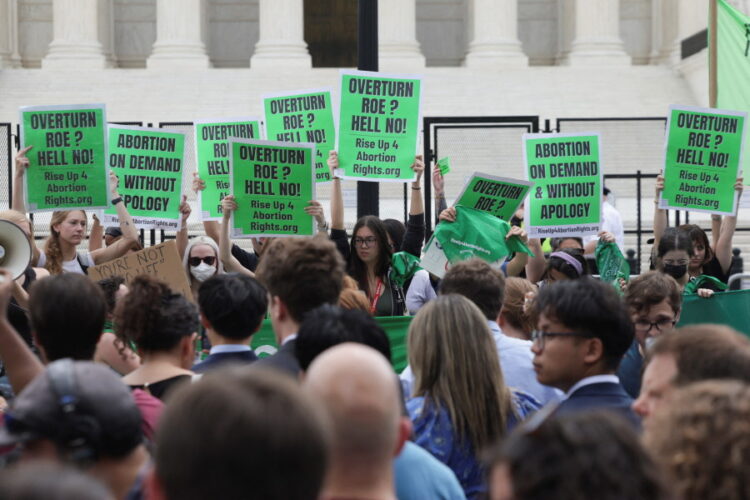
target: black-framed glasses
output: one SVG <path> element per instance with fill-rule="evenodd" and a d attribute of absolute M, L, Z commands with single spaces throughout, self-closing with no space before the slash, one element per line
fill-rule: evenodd
<path fill-rule="evenodd" d="M 540 349 L 544 349 L 545 343 L 547 338 L 552 337 L 558 337 L 567 336 L 578 337 L 591 338 L 594 336 L 588 333 L 574 332 L 545 332 L 537 330 L 533 330 L 531 335 L 531 339 L 534 344 Z"/>
<path fill-rule="evenodd" d="M 368 248 L 373 246 L 377 243 L 377 239 L 374 237 L 370 237 L 362 238 L 356 237 L 358 238 L 354 238 L 354 246 L 362 248 Z"/>
<path fill-rule="evenodd" d="M 208 256 L 204 257 L 189 257 L 188 262 L 191 267 L 195 267 L 199 266 L 201 262 L 205 262 L 208 266 L 213 266 L 216 260 L 216 256 Z"/>
<path fill-rule="evenodd" d="M 676 324 L 675 320 L 668 318 L 661 318 L 654 322 L 651 322 L 645 319 L 639 319 L 634 322 L 635 328 L 640 331 L 646 332 L 650 331 L 654 327 L 660 332 L 667 330 L 671 328 Z"/>

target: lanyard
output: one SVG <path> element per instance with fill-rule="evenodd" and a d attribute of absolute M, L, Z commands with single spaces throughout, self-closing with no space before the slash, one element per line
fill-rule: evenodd
<path fill-rule="evenodd" d="M 377 282 L 375 294 L 372 299 L 370 305 L 370 311 L 372 315 L 375 315 L 376 307 L 379 300 L 382 294 L 383 290 L 383 282 L 381 278 L 378 278 L 378 282 Z"/>

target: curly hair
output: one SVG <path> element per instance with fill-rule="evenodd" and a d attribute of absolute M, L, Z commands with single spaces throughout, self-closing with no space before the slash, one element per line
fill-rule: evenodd
<path fill-rule="evenodd" d="M 119 339 L 127 345 L 133 343 L 143 352 L 162 352 L 169 351 L 177 345 L 183 337 L 189 336 L 198 331 L 199 323 L 197 307 L 180 294 L 173 293 L 165 283 L 146 275 L 136 276 L 129 286 L 130 292 L 116 304 L 114 317 L 115 333 Z"/>
<path fill-rule="evenodd" d="M 696 500 L 710 498 L 729 500 L 750 498 L 750 483 L 747 479 L 750 475 L 750 385 L 737 381 L 722 381 L 712 380 L 689 385 L 677 392 L 670 406 L 653 417 L 653 426 L 649 426 L 644 437 L 644 442 L 664 468 L 677 496 L 684 500 Z"/>
<path fill-rule="evenodd" d="M 61 274 L 63 271 L 62 267 L 63 261 L 62 249 L 60 243 L 60 233 L 53 227 L 64 222 L 72 211 L 56 211 L 52 213 L 50 224 L 50 235 L 46 241 L 44 250 L 46 258 L 45 267 L 52 275 Z M 87 214 L 82 210 L 76 210 L 83 213 L 85 219 Z"/>

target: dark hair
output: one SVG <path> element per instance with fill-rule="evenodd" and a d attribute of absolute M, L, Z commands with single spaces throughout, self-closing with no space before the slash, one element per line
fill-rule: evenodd
<path fill-rule="evenodd" d="M 357 281 L 362 290 L 369 290 L 366 265 L 358 256 L 354 242 L 357 236 L 357 232 L 363 227 L 370 229 L 377 240 L 378 250 L 378 260 L 375 267 L 376 276 L 385 276 L 391 263 L 392 250 L 388 243 L 387 230 L 383 222 L 378 217 L 372 216 L 364 216 L 359 219 L 354 227 L 350 244 L 350 253 L 349 272 Z"/>
<path fill-rule="evenodd" d="M 580 274 L 577 269 L 570 263 L 563 258 L 553 255 L 548 258 L 544 275 L 545 280 L 548 277 L 551 269 L 555 269 L 563 274 L 569 279 L 577 279 L 584 275 L 588 274 L 588 268 L 586 260 L 583 255 L 583 252 L 579 249 L 565 248 L 567 249 L 558 249 L 553 253 L 563 253 L 570 256 L 582 265 Z"/>
<path fill-rule="evenodd" d="M 105 298 L 97 285 L 83 274 L 65 273 L 35 281 L 30 288 L 29 297 L 29 317 L 32 330 L 45 353 L 48 361 L 69 357 L 75 360 L 92 360 L 102 332 L 107 312 Z"/>
<path fill-rule="evenodd" d="M 684 385 L 709 379 L 736 379 L 750 384 L 750 340 L 733 329 L 722 325 L 710 325 L 706 324 L 683 327 L 660 336 L 647 352 L 645 364 L 658 355 L 670 355 L 674 357 L 677 367 L 677 374 L 674 380 L 675 385 Z"/>
<path fill-rule="evenodd" d="M 336 304 L 340 295 L 344 273 L 344 262 L 334 243 L 323 234 L 312 238 L 281 238 L 274 240 L 264 252 L 257 269 L 256 276 L 272 296 L 279 297 L 284 303 L 294 321 L 301 322 L 307 312 L 323 304 Z"/>
<path fill-rule="evenodd" d="M 485 260 L 474 258 L 456 263 L 448 270 L 440 284 L 439 291 L 440 295 L 455 294 L 461 295 L 472 301 L 481 311 L 488 320 L 496 320 L 500 311 L 504 297 L 505 279 L 501 272 L 492 268 Z"/>
<path fill-rule="evenodd" d="M 309 312 L 299 330 L 295 343 L 295 354 L 302 370 L 306 370 L 315 358 L 321 353 L 329 348 L 344 342 L 353 342 L 363 344 L 373 348 L 382 354 L 390 363 L 391 359 L 391 351 L 389 339 L 382 327 L 369 315 L 359 310 L 347 310 L 339 307 L 326 304 Z"/>
<path fill-rule="evenodd" d="M 197 308 L 182 295 L 172 292 L 165 283 L 147 275 L 139 275 L 130 284 L 130 292 L 116 305 L 114 322 L 116 335 L 126 345 L 133 343 L 141 350 L 148 352 L 171 351 L 184 337 L 189 336 L 198 331 L 199 325 Z"/>
<path fill-rule="evenodd" d="M 521 500 L 544 500 L 552 498 L 559 500 L 577 500 L 583 496 L 600 500 L 616 500 L 628 498 L 646 500 L 660 500 L 669 498 L 658 467 L 640 443 L 638 436 L 630 424 L 620 417 L 602 410 L 569 414 L 546 420 L 533 431 L 521 425 L 499 446 L 492 450 L 489 455 L 491 467 L 506 463 L 510 474 L 514 498 Z"/>
<path fill-rule="evenodd" d="M 121 276 L 113 276 L 97 281 L 97 284 L 102 291 L 106 301 L 107 309 L 107 314 L 112 314 L 116 304 L 116 298 L 115 296 L 121 285 L 125 284 L 125 279 Z"/>
<path fill-rule="evenodd" d="M 95 477 L 73 467 L 46 461 L 28 461 L 0 471 L 0 499 L 7 500 L 100 500 L 114 498 L 112 492 Z"/>
<path fill-rule="evenodd" d="M 266 290 L 254 279 L 248 276 L 232 273 L 215 275 L 201 284 L 198 293 L 198 303 L 201 312 L 218 334 L 231 340 L 242 340 L 249 337 L 258 330 L 266 313 L 268 302 Z"/>
<path fill-rule="evenodd" d="M 681 309 L 682 299 L 682 294 L 679 286 L 675 279 L 668 275 L 657 271 L 650 271 L 634 278 L 629 282 L 625 294 L 625 301 L 631 311 L 638 314 L 647 312 L 652 307 L 666 299 L 669 303 L 676 316 Z"/>
<path fill-rule="evenodd" d="M 661 258 L 670 251 L 679 250 L 683 250 L 687 252 L 690 257 L 694 254 L 692 240 L 688 232 L 679 230 L 678 228 L 670 227 L 665 230 L 658 244 L 657 253 L 657 257 Z"/>
<path fill-rule="evenodd" d="M 404 223 L 398 220 L 394 219 L 386 219 L 382 221 L 386 228 L 388 234 L 393 242 L 393 251 L 397 252 L 401 250 L 406 229 Z"/>
<path fill-rule="evenodd" d="M 679 226 L 678 225 L 678 230 L 687 232 L 690 238 L 693 243 L 698 242 L 702 244 L 705 250 L 705 254 L 702 266 L 711 261 L 714 255 L 707 236 L 704 230 L 698 226 L 693 224 L 684 224 Z"/>
<path fill-rule="evenodd" d="M 206 375 L 200 381 L 177 388 L 163 415 L 156 437 L 155 473 L 169 499 L 192 500 L 211 498 L 234 499 L 253 497 L 268 500 L 305 500 L 317 498 L 323 484 L 328 458 L 328 429 L 319 409 L 293 380 L 262 368 L 220 370 Z"/>
<path fill-rule="evenodd" d="M 562 243 L 567 240 L 574 240 L 580 245 L 580 249 L 583 249 L 584 247 L 582 238 L 578 237 L 569 236 L 565 237 L 557 237 L 551 238 L 550 242 L 550 246 L 554 252 L 555 251 L 559 250 Z"/>
<path fill-rule="evenodd" d="M 607 368 L 616 369 L 621 359 L 634 340 L 634 329 L 626 308 L 614 288 L 610 285 L 586 276 L 576 280 L 565 280 L 556 282 L 542 288 L 535 301 L 537 312 L 554 319 L 568 328 L 601 340 L 604 352 L 604 360 Z"/>

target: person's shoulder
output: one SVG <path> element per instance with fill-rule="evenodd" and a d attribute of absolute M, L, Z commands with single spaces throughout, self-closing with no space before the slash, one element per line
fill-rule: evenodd
<path fill-rule="evenodd" d="M 513 405 L 518 415 L 522 419 L 540 409 L 542 405 L 534 396 L 524 391 L 517 389 L 511 389 L 511 393 Z"/>
<path fill-rule="evenodd" d="M 394 463 L 397 497 L 401 499 L 416 498 L 427 498 L 439 500 L 461 500 L 466 498 L 462 488 L 454 472 L 446 465 L 440 461 L 422 447 L 408 440 Z"/>

